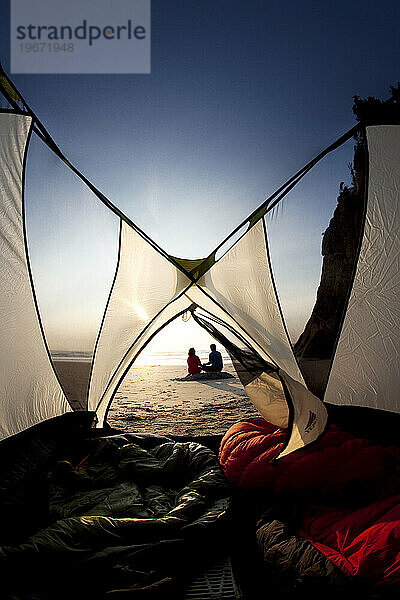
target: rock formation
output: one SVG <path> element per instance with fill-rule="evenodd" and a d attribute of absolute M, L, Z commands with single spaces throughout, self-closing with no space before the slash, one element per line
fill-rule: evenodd
<path fill-rule="evenodd" d="M 365 198 L 366 163 L 365 146 L 361 133 L 357 133 L 353 163 L 350 167 L 352 176 L 351 186 L 340 185 L 336 209 L 322 240 L 322 249 L 323 263 L 320 283 L 314 308 L 303 332 L 294 346 L 294 350 L 307 384 L 312 391 L 321 397 L 323 396 L 330 363 L 334 353 L 353 278 L 362 229 Z M 400 122 L 400 83 L 396 88 L 391 88 L 392 96 L 386 101 L 370 98 L 362 100 L 355 96 L 353 110 L 358 120 L 366 124 L 380 124 Z"/>

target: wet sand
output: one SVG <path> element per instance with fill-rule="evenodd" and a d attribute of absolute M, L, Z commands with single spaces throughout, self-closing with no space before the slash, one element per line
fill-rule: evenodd
<path fill-rule="evenodd" d="M 65 393 L 70 403 L 74 410 L 85 410 L 88 385 L 91 364 L 90 361 L 78 360 L 80 361 L 68 360 L 58 360 L 53 357 L 53 363 L 58 377 Z"/>

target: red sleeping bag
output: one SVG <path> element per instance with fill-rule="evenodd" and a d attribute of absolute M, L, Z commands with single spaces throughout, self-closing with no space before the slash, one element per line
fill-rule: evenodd
<path fill-rule="evenodd" d="M 365 439 L 358 438 L 331 425 L 326 433 L 317 443 L 293 453 L 271 464 L 272 459 L 280 453 L 286 440 L 286 431 L 273 426 L 261 418 L 238 423 L 230 428 L 221 442 L 219 460 L 226 476 L 231 482 L 245 489 L 263 488 L 272 491 L 277 498 L 290 498 L 295 503 L 309 504 L 297 533 L 307 539 L 343 571 L 349 575 L 371 578 L 377 583 L 394 583 L 400 579 L 400 449 L 396 446 L 382 446 Z"/>

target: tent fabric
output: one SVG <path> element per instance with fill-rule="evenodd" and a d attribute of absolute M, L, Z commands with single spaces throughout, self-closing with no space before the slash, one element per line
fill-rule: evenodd
<path fill-rule="evenodd" d="M 282 452 L 282 456 L 315 440 L 321 435 L 325 428 L 327 421 L 327 412 L 323 404 L 304 385 L 293 379 L 282 370 L 261 358 L 254 347 L 234 330 L 222 322 L 214 319 L 204 314 L 199 315 L 195 312 L 194 317 L 197 322 L 207 329 L 212 336 L 225 346 L 230 355 L 236 370 L 247 394 L 264 419 L 279 427 L 287 428 L 293 423 L 287 445 Z"/>
<path fill-rule="evenodd" d="M 89 410 L 95 410 L 100 402 L 106 405 L 120 379 L 120 375 L 126 367 L 131 353 L 131 347 L 156 316 L 191 282 L 142 238 L 133 228 L 122 221 L 121 226 L 120 255 L 118 267 L 96 350 L 89 396 Z"/>
<path fill-rule="evenodd" d="M 196 311 L 192 314 L 195 321 L 202 325 L 219 343 L 223 345 L 229 354 L 235 369 L 246 392 L 254 405 L 266 420 L 271 421 L 279 427 L 289 427 L 289 409 L 282 383 L 278 373 L 279 369 L 261 358 L 250 345 L 236 332 L 220 321 L 213 318 L 206 314 Z"/>
<path fill-rule="evenodd" d="M 290 408 L 286 396 L 282 394 L 280 386 L 266 373 L 255 381 L 244 386 L 249 398 L 263 417 L 278 425 L 281 425 L 287 420 L 290 425 L 290 409 L 294 412 L 299 418 L 293 431 L 293 439 L 288 439 L 288 448 L 295 449 L 316 440 L 323 431 L 327 422 L 327 414 L 324 406 L 320 400 L 306 389 L 304 385 L 276 367 L 279 374 L 285 377 L 290 384 Z M 206 288 L 193 286 L 188 290 L 187 294 L 199 307 L 220 319 L 240 334 L 253 350 L 267 363 L 271 363 L 271 358 L 254 340 L 247 332 L 244 325 L 242 327 L 208 295 Z M 275 347 L 272 341 L 269 351 L 273 352 Z M 309 428 L 310 417 L 313 420 Z M 307 397 L 307 404 L 302 402 Z"/>
<path fill-rule="evenodd" d="M 293 433 L 288 443 L 287 453 L 318 438 L 324 430 L 327 422 L 327 413 L 319 399 L 306 389 L 303 378 L 293 353 L 281 311 L 274 283 L 269 257 L 264 220 L 260 219 L 199 281 L 198 285 L 206 291 L 235 321 L 248 334 L 247 339 L 254 349 L 263 348 L 267 359 L 272 360 L 287 383 L 287 387 L 294 413 L 294 424 Z M 284 424 L 286 408 L 282 407 L 281 394 L 276 395 L 275 382 L 268 377 L 268 386 L 263 378 L 245 387 L 247 394 L 263 417 L 277 424 Z M 215 312 L 215 307 L 209 307 L 210 312 Z M 275 393 L 271 395 L 271 385 Z"/>
<path fill-rule="evenodd" d="M 0 223 L 0 312 L 1 318 L 0 341 L 1 353 L 0 400 L 0 438 L 5 438 L 20 432 L 36 424 L 71 410 L 65 398 L 50 362 L 39 319 L 32 286 L 25 242 L 23 201 L 24 157 L 32 120 L 29 116 L 9 113 L 0 113 L 0 186 L 1 200 Z"/>
<path fill-rule="evenodd" d="M 262 222 L 250 230 L 247 235 L 218 262 L 212 268 L 209 276 L 194 284 L 148 244 L 139 234 L 126 224 L 122 223 L 120 255 L 118 269 L 96 351 L 89 397 L 89 409 L 97 410 L 98 425 L 102 425 L 108 405 L 124 373 L 134 359 L 136 353 L 140 352 L 154 332 L 194 303 L 222 319 L 241 332 L 253 348 L 268 347 L 263 356 L 269 358 L 271 354 L 288 367 L 297 379 L 303 380 L 293 355 L 281 316 L 268 262 L 264 227 Z M 260 400 L 260 386 L 256 391 L 253 386 L 249 390 L 250 398 L 253 393 L 259 409 L 271 404 L 264 389 Z M 313 397 L 300 383 L 295 387 L 294 402 L 298 390 Z M 269 306 L 267 315 L 263 317 L 263 306 Z M 163 277 L 154 278 L 153 272 L 162 273 Z M 288 413 L 285 397 L 281 395 L 280 399 L 285 401 L 284 410 Z M 271 418 L 271 409 L 264 415 Z M 322 418 L 321 429 L 326 424 Z M 276 411 L 283 412 L 280 405 Z"/>
<path fill-rule="evenodd" d="M 87 409 L 96 412 L 97 426 L 102 426 L 109 406 L 121 381 L 136 358 L 158 331 L 184 311 L 194 306 L 200 307 L 238 333 L 252 351 L 276 370 L 277 378 L 271 378 L 268 369 L 246 383 L 246 391 L 262 415 L 275 424 L 288 427 L 291 432 L 281 456 L 316 441 L 326 428 L 327 414 L 324 404 L 307 389 L 287 332 L 271 265 L 264 217 L 267 205 L 248 218 L 248 230 L 215 262 L 215 251 L 202 261 L 177 259 L 167 254 L 107 200 L 62 154 L 46 132 L 44 141 L 120 220 L 120 248 L 114 281 L 108 298 L 93 357 Z M 400 182 L 396 159 L 400 146 L 400 130 L 398 126 L 367 127 L 370 168 L 365 230 L 354 284 L 331 371 L 325 399 L 330 403 L 365 405 L 398 411 L 395 389 L 400 373 L 400 358 L 397 342 L 400 333 L 397 300 L 400 291 L 398 190 Z M 0 422 L 3 438 L 70 409 L 53 369 L 37 311 L 25 249 L 25 234 L 22 222 L 22 188 L 24 151 L 30 118 L 9 111 L 3 114 L 1 159 L 3 172 L 4 200 L 1 228 L 16 235 L 13 240 L 4 239 L 3 268 L 5 283 L 2 299 L 5 325 L 3 348 L 13 339 L 13 350 L 3 362 L 4 416 Z M 25 134 L 18 135 L 14 127 L 18 121 L 25 123 Z M 19 262 L 12 263 L 12 246 L 18 249 Z M 16 214 L 12 204 L 17 198 L 20 204 Z M 8 220 L 15 218 L 11 230 Z M 21 316 L 15 321 L 16 308 Z"/>
<path fill-rule="evenodd" d="M 369 165 L 368 198 L 364 232 L 355 279 L 336 352 L 324 399 L 330 403 L 337 404 L 365 406 L 399 412 L 398 391 L 400 376 L 400 308 L 399 304 L 400 288 L 400 214 L 399 203 L 400 175 L 398 158 L 400 153 L 400 126 L 384 126 L 367 126 Z"/>
<path fill-rule="evenodd" d="M 176 299 L 166 306 L 160 312 L 148 326 L 142 331 L 134 344 L 127 350 L 126 354 L 110 380 L 110 384 L 98 405 L 96 411 L 96 420 L 99 427 L 103 425 L 107 409 L 120 382 L 138 354 L 143 350 L 146 345 L 159 330 L 167 323 L 186 311 L 189 307 L 191 303 L 184 295 L 180 295 Z M 93 403 L 97 399 L 93 396 Z"/>
<path fill-rule="evenodd" d="M 245 327 L 241 326 L 234 317 L 215 301 L 209 293 L 206 287 L 198 285 L 192 285 L 192 287 L 187 290 L 186 295 L 190 300 L 200 308 L 223 322 L 234 330 L 238 332 L 245 340 L 265 361 L 270 363 L 273 362 L 267 351 L 260 346 L 260 344 L 256 343 L 252 337 L 247 331 Z"/>
<path fill-rule="evenodd" d="M 328 413 L 325 407 L 317 397 L 313 394 L 303 385 L 283 371 L 280 371 L 280 376 L 283 380 L 290 397 L 293 411 L 290 435 L 286 446 L 279 456 L 280 458 L 315 441 L 324 433 L 328 420 Z"/>
<path fill-rule="evenodd" d="M 278 376 L 274 376 L 270 373 L 264 371 L 244 386 L 246 393 L 254 405 L 259 411 L 262 416 L 269 421 L 273 421 L 276 426 L 286 428 L 289 426 L 289 409 L 283 389 L 281 381 Z"/>
<path fill-rule="evenodd" d="M 287 372 L 290 376 L 303 383 L 304 381 L 293 354 L 288 337 L 285 329 L 273 283 L 268 256 L 263 218 L 245 234 L 199 281 L 198 285 L 205 288 L 212 298 L 230 315 L 234 317 L 236 321 L 271 358 L 274 362 Z"/>

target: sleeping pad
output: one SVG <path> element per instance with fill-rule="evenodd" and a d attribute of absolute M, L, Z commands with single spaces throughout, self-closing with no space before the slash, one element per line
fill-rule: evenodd
<path fill-rule="evenodd" d="M 294 538 L 300 546 L 307 540 L 347 576 L 352 576 L 376 585 L 395 586 L 400 582 L 400 448 L 393 445 L 384 446 L 355 436 L 332 425 L 316 443 L 273 462 L 283 448 L 287 432 L 272 425 L 260 417 L 238 423 L 231 427 L 222 440 L 219 455 L 220 463 L 227 478 L 238 487 L 251 491 L 259 490 L 281 507 L 281 515 L 284 506 L 290 529 L 283 544 L 283 530 L 281 521 L 269 517 L 259 520 L 257 536 L 262 551 L 269 561 L 278 559 L 271 550 L 274 544 L 281 554 L 288 542 L 287 552 L 297 552 L 293 546 Z M 327 568 L 325 562 L 322 571 Z"/>
<path fill-rule="evenodd" d="M 2 600 L 51 600 L 62 598 L 103 598 L 165 596 L 172 591 L 177 598 L 187 579 L 223 546 L 223 534 L 230 507 L 229 486 L 212 451 L 197 443 L 164 442 L 149 450 L 132 443 L 119 446 L 111 437 L 89 441 L 89 454 L 74 465 L 68 460 L 58 460 L 48 475 L 48 525 L 20 543 L 0 547 L 0 562 L 2 578 Z"/>

